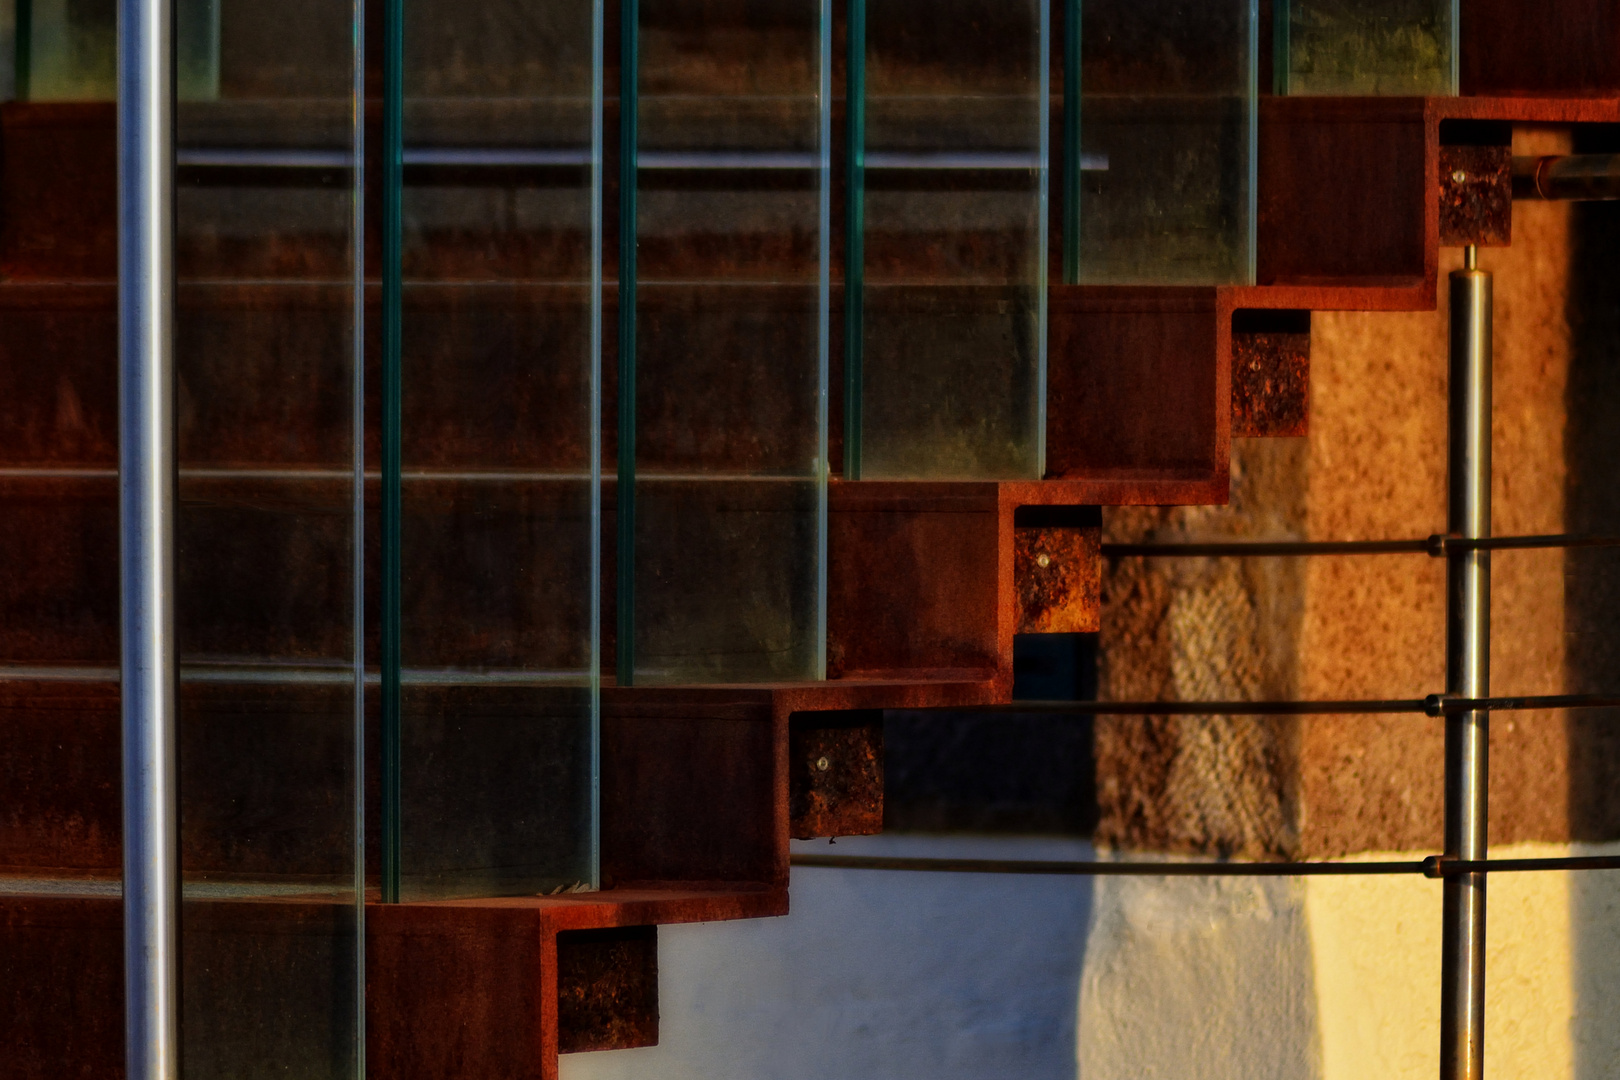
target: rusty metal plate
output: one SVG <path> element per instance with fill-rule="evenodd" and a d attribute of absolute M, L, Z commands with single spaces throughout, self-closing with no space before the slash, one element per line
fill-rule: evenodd
<path fill-rule="evenodd" d="M 1510 146 L 1440 145 L 1439 152 L 1440 245 L 1445 246 L 1508 246 L 1511 241 L 1512 179 Z"/>
<path fill-rule="evenodd" d="M 609 929 L 559 932 L 557 936 L 558 990 L 558 1050 L 563 1053 L 651 1046 L 658 1044 L 659 1020 L 656 926 L 634 926 Z"/>
<path fill-rule="evenodd" d="M 1100 629 L 1100 527 L 1036 526 L 1016 528 L 1014 573 L 1018 607 L 1018 634 L 1091 633 Z"/>
<path fill-rule="evenodd" d="M 791 718 L 789 736 L 789 806 L 791 835 L 797 839 L 878 834 L 882 831 L 884 774 L 882 713 L 878 711 L 856 711 L 840 713 L 797 713 Z"/>
<path fill-rule="evenodd" d="M 1263 321 L 1234 319 L 1231 377 L 1234 437 L 1301 437 L 1308 432 L 1310 337 L 1308 312 L 1239 313 L 1271 316 Z M 1295 316 L 1292 326 L 1283 316 Z"/>

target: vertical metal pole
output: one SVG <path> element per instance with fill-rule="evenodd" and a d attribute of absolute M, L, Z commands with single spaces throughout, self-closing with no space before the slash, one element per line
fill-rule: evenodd
<path fill-rule="evenodd" d="M 177 676 L 174 625 L 174 542 L 175 470 L 173 393 L 172 0 L 120 0 L 118 8 L 118 131 L 121 642 L 126 1026 L 126 1064 L 128 1080 L 174 1080 L 178 1075 L 179 1034 L 178 895 L 179 889 L 176 757 Z"/>
<path fill-rule="evenodd" d="M 1448 529 L 1463 538 L 1485 538 L 1491 535 L 1492 275 L 1477 268 L 1475 248 L 1467 248 L 1466 268 L 1451 274 L 1451 316 L 1448 462 Z M 1444 879 L 1441 1080 L 1478 1080 L 1483 1076 L 1486 874 L 1473 873 Z M 1482 860 L 1487 855 L 1488 711 L 1474 711 L 1448 716 L 1446 729 L 1445 850 L 1447 858 Z M 1451 553 L 1447 569 L 1447 693 L 1461 697 L 1489 696 L 1490 554 L 1482 550 Z"/>

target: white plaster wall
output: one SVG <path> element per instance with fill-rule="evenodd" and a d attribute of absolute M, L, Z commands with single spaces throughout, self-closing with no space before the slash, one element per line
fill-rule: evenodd
<path fill-rule="evenodd" d="M 1312 878 L 1292 881 L 1207 881 L 1143 878 L 1099 880 L 1082 984 L 1079 1056 L 1083 1080 L 1164 1077 L 1327 1080 L 1431 1080 L 1438 1070 L 1442 884 L 1416 875 Z M 1487 937 L 1486 1075 L 1559 1080 L 1620 1079 L 1620 872 L 1495 874 L 1489 886 Z M 1493 847 L 1491 858 L 1542 858 L 1620 850 L 1540 843 Z M 1416 860 L 1427 852 L 1362 854 L 1361 859 Z"/>
<path fill-rule="evenodd" d="M 1326 1080 L 1357 1080 L 1369 1076 L 1400 1080 L 1427 1080 L 1437 1074 L 1439 1061 L 1442 883 L 1415 876 L 1394 877 L 1317 879 L 1309 883 L 1308 900 L 1321 1010 Z M 1487 952 L 1486 1075 L 1494 1077 L 1575 1078 L 1571 1030 L 1576 988 L 1572 976 L 1571 873 L 1512 873 L 1493 875 L 1488 885 Z M 1491 858 L 1559 857 L 1574 854 L 1567 845 L 1523 844 L 1491 849 Z M 1361 858 L 1411 859 L 1418 853 L 1372 853 Z"/>
<path fill-rule="evenodd" d="M 1088 878 L 796 869 L 791 878 L 791 914 L 782 919 L 660 928 L 661 1045 L 653 1048 L 563 1056 L 561 1080 L 1074 1080 L 1076 1007 L 1092 887 Z M 1088 843 L 1051 839 L 882 836 L 794 845 L 797 850 L 852 854 L 1049 859 L 1092 858 Z"/>
<path fill-rule="evenodd" d="M 1570 1025 L 1575 1080 L 1615 1080 L 1620 1077 L 1620 871 L 1596 871 L 1568 875 L 1571 961 L 1573 1012 Z M 1620 855 L 1620 843 L 1599 845 L 1577 844 L 1571 855 Z"/>
<path fill-rule="evenodd" d="M 1099 878 L 1080 999 L 1080 1075 L 1089 1080 L 1127 1080 L 1217 1078 L 1235 1080 L 1312 1080 L 1321 1075 L 1304 884 L 1288 879 Z"/>
<path fill-rule="evenodd" d="M 1431 1080 L 1438 1065 L 1440 884 L 1417 876 L 1270 879 L 1072 878 L 799 869 L 792 876 L 792 915 L 777 920 L 660 928 L 661 1044 L 656 1048 L 563 1056 L 562 1080 L 1012 1080 Z M 1487 1074 L 1543 1080 L 1620 1080 L 1620 872 L 1502 874 L 1492 880 L 1488 929 Z M 1090 846 L 1078 841 L 888 836 L 840 841 L 833 853 L 1012 858 L 1091 859 Z M 1492 850 L 1496 858 L 1620 852 L 1620 848 L 1534 844 Z M 1363 858 L 1414 859 L 1425 853 L 1397 852 Z M 828 852 L 824 841 L 795 849 Z"/>

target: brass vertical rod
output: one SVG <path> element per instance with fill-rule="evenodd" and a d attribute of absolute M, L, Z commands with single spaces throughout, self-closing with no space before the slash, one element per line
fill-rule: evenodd
<path fill-rule="evenodd" d="M 1448 530 L 1465 539 L 1488 538 L 1491 530 L 1492 277 L 1478 267 L 1476 249 L 1468 247 L 1464 267 L 1450 275 L 1451 306 L 1448 456 Z M 1477 872 L 1446 878 L 1444 885 L 1441 1080 L 1480 1080 L 1483 1076 L 1486 907 L 1486 874 Z M 1489 711 L 1475 710 L 1451 714 L 1446 719 L 1445 796 L 1445 858 L 1475 861 L 1487 858 Z M 1490 551 L 1461 549 L 1447 556 L 1447 694 L 1478 699 L 1489 695 Z"/>

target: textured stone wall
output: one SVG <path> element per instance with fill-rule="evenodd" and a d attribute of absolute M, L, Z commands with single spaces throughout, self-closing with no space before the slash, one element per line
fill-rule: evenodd
<path fill-rule="evenodd" d="M 1315 878 L 1260 887 L 1150 878 L 1098 884 L 1080 1000 L 1081 1075 L 1090 1080 L 1182 1073 L 1211 1077 L 1429 1077 L 1439 1064 L 1440 884 L 1404 876 Z M 1099 668 L 1103 698 L 1415 698 L 1444 689 L 1444 564 L 1425 555 L 1231 560 L 1115 560 L 1106 573 Z M 1215 718 L 1100 718 L 1096 738 L 1101 844 L 1134 852 L 1310 858 L 1407 858 L 1439 851 L 1443 840 L 1443 723 L 1423 716 L 1334 716 L 1279 720 Z M 1324 313 L 1313 318 L 1310 434 L 1298 440 L 1238 441 L 1231 504 L 1225 508 L 1117 511 L 1105 515 L 1106 539 L 1410 539 L 1444 531 L 1448 319 L 1443 279 L 1441 309 L 1433 313 Z M 1513 247 L 1480 253 L 1495 278 L 1493 519 L 1497 534 L 1620 533 L 1620 204 L 1515 205 Z M 1493 876 L 1487 943 L 1486 1073 L 1590 1080 L 1612 1076 L 1620 1044 L 1620 912 L 1612 872 Z M 1493 554 L 1491 684 L 1498 695 L 1620 691 L 1620 552 L 1591 549 Z M 1615 850 L 1620 836 L 1620 710 L 1570 714 L 1499 713 L 1491 723 L 1491 854 L 1551 856 Z M 1521 130 L 1515 153 L 1568 152 L 1568 136 Z M 1461 265 L 1460 251 L 1445 251 L 1442 271 Z"/>
<path fill-rule="evenodd" d="M 1107 572 L 1100 658 L 1101 695 L 1117 699 L 1282 698 L 1336 699 L 1418 697 L 1444 689 L 1444 564 L 1424 554 L 1298 559 L 1117 559 Z M 1438 850 L 1443 820 L 1443 731 L 1439 721 L 1410 716 L 1281 719 L 1196 717 L 1101 719 L 1097 734 L 1100 842 L 1128 849 L 1264 856 L 1327 857 L 1369 850 Z M 1108 540 L 1417 538 L 1445 531 L 1445 452 L 1448 313 L 1443 279 L 1440 310 L 1430 313 L 1318 313 L 1313 319 L 1310 434 L 1298 440 L 1237 440 L 1231 505 L 1219 508 L 1127 509 L 1104 515 Z M 1513 246 L 1480 254 L 1495 276 L 1494 528 L 1501 535 L 1565 530 L 1571 364 L 1583 345 L 1572 332 L 1572 210 L 1565 204 L 1517 204 Z M 1536 551 L 1493 555 L 1492 686 L 1497 693 L 1558 693 L 1572 683 L 1566 657 L 1565 598 L 1589 591 L 1585 580 L 1567 576 L 1564 552 Z M 1492 727 L 1492 843 L 1610 838 L 1603 828 L 1573 828 L 1570 728 L 1562 714 L 1503 714 Z M 1568 151 L 1568 135 L 1530 130 L 1517 133 L 1516 153 Z M 1615 556 L 1593 555 L 1586 577 L 1606 580 Z M 1460 265 L 1460 251 L 1444 251 L 1443 273 Z M 1599 627 L 1584 639 L 1588 652 L 1607 639 Z M 1620 393 L 1608 405 L 1620 419 Z"/>

